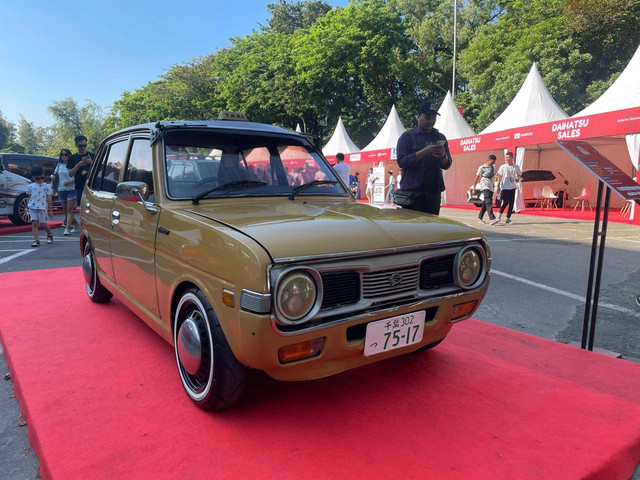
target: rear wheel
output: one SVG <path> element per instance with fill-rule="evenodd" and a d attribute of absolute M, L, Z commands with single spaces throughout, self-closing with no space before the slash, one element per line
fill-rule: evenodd
<path fill-rule="evenodd" d="M 196 288 L 190 288 L 181 295 L 174 317 L 174 346 L 178 370 L 182 384 L 187 394 L 197 406 L 206 410 L 217 410 L 229 407 L 238 399 L 244 388 L 247 368 L 236 359 L 227 341 L 213 308 L 201 291 Z"/>
<path fill-rule="evenodd" d="M 83 274 L 85 281 L 85 285 L 87 294 L 92 301 L 96 303 L 104 303 L 111 299 L 112 293 L 101 284 L 97 271 L 94 253 L 88 240 L 84 248 L 83 265 L 82 263 Z"/>
<path fill-rule="evenodd" d="M 25 225 L 31 222 L 30 216 L 28 210 L 28 198 L 26 194 L 21 194 L 16 200 L 14 204 L 14 211 L 13 215 L 9 215 L 10 221 L 16 225 Z"/>

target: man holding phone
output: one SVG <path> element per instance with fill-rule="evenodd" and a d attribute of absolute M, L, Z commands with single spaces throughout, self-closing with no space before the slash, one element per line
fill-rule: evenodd
<path fill-rule="evenodd" d="M 402 190 L 397 194 L 410 192 L 411 201 L 403 207 L 435 215 L 439 215 L 441 203 L 441 194 L 445 189 L 442 171 L 450 168 L 452 161 L 446 137 L 433 127 L 436 121 L 437 109 L 434 103 L 426 102 L 421 105 L 418 111 L 418 119 L 417 126 L 403 133 L 397 143 L 398 164 L 402 170 L 402 183 L 398 187 Z"/>
<path fill-rule="evenodd" d="M 75 136 L 75 142 L 78 152 L 72 155 L 68 162 L 68 166 L 71 175 L 75 175 L 75 184 L 77 203 L 79 207 L 82 194 L 89 172 L 91 166 L 95 157 L 93 153 L 87 151 L 87 138 L 82 135 Z"/>

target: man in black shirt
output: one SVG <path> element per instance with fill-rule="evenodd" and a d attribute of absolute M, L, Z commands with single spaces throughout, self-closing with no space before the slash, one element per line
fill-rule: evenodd
<path fill-rule="evenodd" d="M 442 171 L 450 168 L 452 161 L 446 137 L 433 127 L 436 121 L 437 109 L 434 103 L 426 102 L 421 105 L 418 112 L 418 121 L 416 127 L 403 133 L 398 141 L 397 148 L 398 164 L 402 171 L 402 184 L 398 187 L 403 190 L 415 192 L 414 203 L 403 207 L 435 215 L 439 215 L 441 200 L 441 194 L 445 189 Z"/>
<path fill-rule="evenodd" d="M 91 165 L 95 157 L 93 153 L 87 151 L 87 137 L 80 135 L 75 138 L 75 142 L 78 152 L 72 155 L 68 163 L 68 168 L 71 170 L 80 165 L 77 169 L 75 175 L 75 187 L 76 191 L 77 205 L 80 206 L 81 197 Z"/>

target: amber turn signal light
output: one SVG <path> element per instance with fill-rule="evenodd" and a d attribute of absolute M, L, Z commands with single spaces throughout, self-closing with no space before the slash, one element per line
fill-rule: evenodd
<path fill-rule="evenodd" d="M 223 304 L 229 307 L 234 308 L 235 306 L 235 295 L 232 291 L 225 289 L 222 292 L 222 300 Z"/>
<path fill-rule="evenodd" d="M 475 308 L 477 303 L 477 299 L 473 301 L 467 302 L 460 304 L 454 306 L 451 311 L 451 315 L 450 320 L 453 321 L 459 320 L 467 317 L 471 315 Z"/>
<path fill-rule="evenodd" d="M 289 363 L 295 361 L 313 357 L 319 355 L 323 347 L 325 341 L 325 337 L 316 339 L 280 348 L 278 352 L 279 359 L 281 363 Z"/>

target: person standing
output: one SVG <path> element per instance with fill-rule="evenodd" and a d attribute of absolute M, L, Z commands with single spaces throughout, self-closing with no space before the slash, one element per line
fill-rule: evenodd
<path fill-rule="evenodd" d="M 39 234 L 39 226 L 42 225 L 47 234 L 47 244 L 53 243 L 53 234 L 48 224 L 49 216 L 52 216 L 52 190 L 49 184 L 44 182 L 43 168 L 34 165 L 31 172 L 34 182 L 28 185 L 26 192 L 28 196 L 28 207 L 32 225 L 32 232 L 34 237 L 34 241 L 31 246 L 36 247 L 40 247 Z"/>
<path fill-rule="evenodd" d="M 71 153 L 69 149 L 62 149 L 59 154 L 60 163 L 57 164 L 54 174 L 57 174 L 59 178 L 58 193 L 58 197 L 66 216 L 63 235 L 69 235 L 75 220 L 74 215 L 75 206 L 76 206 L 77 191 L 75 187 L 75 174 L 81 164 L 79 163 L 73 168 L 69 168 Z"/>
<path fill-rule="evenodd" d="M 487 162 L 479 167 L 473 185 L 472 193 L 476 194 L 476 185 L 480 182 L 480 189 L 482 197 L 482 206 L 478 216 L 478 223 L 486 223 L 483 219 L 485 212 L 487 211 L 490 221 L 495 221 L 495 216 L 492 209 L 493 201 L 495 169 L 495 163 L 497 159 L 495 155 L 489 155 Z"/>
<path fill-rule="evenodd" d="M 437 109 L 434 103 L 426 102 L 421 105 L 418 111 L 418 119 L 417 126 L 403 133 L 397 143 L 398 164 L 402 170 L 402 190 L 413 193 L 410 203 L 402 207 L 435 215 L 439 215 L 441 203 L 441 195 L 445 188 L 442 171 L 450 168 L 452 161 L 446 137 L 433 127 L 436 121 Z"/>
<path fill-rule="evenodd" d="M 77 154 L 73 154 L 69 160 L 68 167 L 72 172 L 71 174 L 75 176 L 75 187 L 77 204 L 80 205 L 82 194 L 90 168 L 94 160 L 95 155 L 87 150 L 87 138 L 82 135 L 75 136 L 75 143 L 78 150 Z"/>
<path fill-rule="evenodd" d="M 350 166 L 344 162 L 344 154 L 340 152 L 336 154 L 336 159 L 337 163 L 333 168 L 344 183 L 349 189 L 350 185 Z"/>
<path fill-rule="evenodd" d="M 385 199 L 385 205 L 389 204 L 394 205 L 394 199 L 393 195 L 396 189 L 396 180 L 393 174 L 393 171 L 390 170 L 387 172 L 389 176 L 388 185 L 384 188 L 388 188 L 387 193 Z"/>
<path fill-rule="evenodd" d="M 373 199 L 375 184 L 378 178 L 375 174 L 373 167 L 371 167 L 368 174 L 367 179 L 367 185 L 365 193 L 369 203 L 373 203 Z"/>
<path fill-rule="evenodd" d="M 506 224 L 513 223 L 511 219 L 515 202 L 515 195 L 517 187 L 517 183 L 520 179 L 522 175 L 520 167 L 514 164 L 513 157 L 513 153 L 509 151 L 505 153 L 505 163 L 498 168 L 497 179 L 500 183 L 501 193 L 501 206 L 499 212 L 498 218 L 491 223 L 496 224 L 502 220 L 502 214 L 508 205 Z"/>

